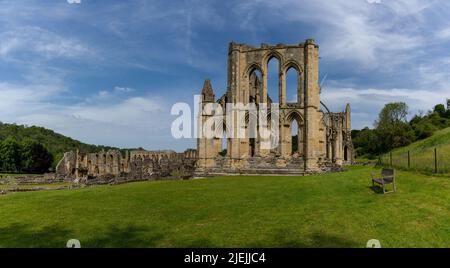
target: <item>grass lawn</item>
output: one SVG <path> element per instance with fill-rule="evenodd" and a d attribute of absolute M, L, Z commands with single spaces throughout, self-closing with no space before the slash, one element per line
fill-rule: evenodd
<path fill-rule="evenodd" d="M 348 172 L 305 177 L 225 177 L 197 180 L 131 183 L 117 186 L 102 186 L 72 190 L 47 191 L 12 194 L 0 197 L 0 247 L 64 247 L 68 239 L 77 238 L 83 247 L 364 247 L 369 239 L 378 239 L 383 247 L 450 247 L 450 179 L 403 172 L 398 172 L 398 193 L 389 195 L 376 194 L 371 188 L 370 175 L 373 167 L 353 167 Z"/>

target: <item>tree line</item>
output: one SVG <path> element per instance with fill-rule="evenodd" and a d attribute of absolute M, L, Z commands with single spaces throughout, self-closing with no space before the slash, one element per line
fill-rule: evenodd
<path fill-rule="evenodd" d="M 4 141 L 10 137 L 20 144 L 24 144 L 27 139 L 40 144 L 51 153 L 52 159 L 50 168 L 54 169 L 63 156 L 65 152 L 78 149 L 83 152 L 98 152 L 102 150 L 118 149 L 113 147 L 92 145 L 83 143 L 74 139 L 65 136 L 48 129 L 42 127 L 11 124 L 0 122 L 0 142 Z M 17 163 L 17 161 L 12 161 L 10 156 L 7 163 Z M 0 163 L 0 171 L 6 171 L 2 167 Z M 19 168 L 15 168 L 18 170 L 26 170 Z M 22 167 L 22 164 L 15 166 Z M 10 164 L 6 165 L 10 167 Z M 10 171 L 14 171 L 12 168 Z M 10 169 L 11 167 L 6 168 Z"/>
<path fill-rule="evenodd" d="M 19 143 L 14 137 L 10 136 L 0 142 L 0 172 L 43 173 L 48 172 L 50 167 L 51 167 L 53 158 L 49 151 L 41 144 L 31 139 L 25 139 Z"/>
<path fill-rule="evenodd" d="M 379 155 L 390 151 L 393 149 L 409 145 L 413 142 L 430 137 L 436 131 L 445 128 L 450 127 L 450 98 L 446 104 L 438 104 L 431 110 L 426 113 L 422 112 L 413 116 L 411 120 L 407 120 L 408 114 L 408 105 L 403 102 L 387 103 L 380 112 L 377 120 L 374 125 L 373 130 L 367 127 L 361 130 L 353 130 L 352 135 L 353 143 L 355 147 L 357 156 L 367 158 L 374 158 Z"/>

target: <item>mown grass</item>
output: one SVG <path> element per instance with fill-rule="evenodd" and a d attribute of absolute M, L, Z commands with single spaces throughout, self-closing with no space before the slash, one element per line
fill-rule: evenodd
<path fill-rule="evenodd" d="M 398 190 L 397 194 L 383 195 L 371 190 L 370 173 L 375 170 L 371 167 L 355 167 L 346 172 L 305 177 L 224 177 L 185 181 L 148 182 L 134 183 L 116 186 L 102 186 L 73 190 L 48 191 L 12 194 L 0 197 L 0 247 L 64 247 L 68 239 L 74 238 L 80 240 L 82 247 L 364 247 L 369 239 L 379 239 L 383 247 L 450 247 L 450 180 L 405 172 L 398 172 Z"/>
<path fill-rule="evenodd" d="M 410 162 L 409 169 L 415 171 L 420 171 L 428 173 L 435 173 L 435 147 L 437 150 L 437 169 L 439 174 L 450 174 L 450 127 L 436 132 L 433 136 L 414 143 L 408 146 L 397 149 L 392 151 L 392 166 L 397 168 L 408 169 L 408 150 L 410 153 Z M 381 159 L 384 165 L 390 165 L 390 154 L 384 154 Z"/>

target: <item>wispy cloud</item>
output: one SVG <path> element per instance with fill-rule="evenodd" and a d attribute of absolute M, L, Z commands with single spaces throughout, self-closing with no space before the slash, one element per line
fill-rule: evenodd
<path fill-rule="evenodd" d="M 16 53 L 25 53 L 29 57 L 31 52 L 36 56 L 41 56 L 49 59 L 59 57 L 64 57 L 71 58 L 83 55 L 84 56 L 89 56 L 90 50 L 82 43 L 72 38 L 69 39 L 39 27 L 33 26 L 26 26 L 22 27 L 19 27 L 0 33 L 0 55 L 6 57 Z"/>
<path fill-rule="evenodd" d="M 88 97 L 89 101 L 85 101 L 63 105 L 52 102 L 52 99 L 67 92 L 64 85 L 60 83 L 32 83 L 25 84 L 16 84 L 0 83 L 0 118 L 7 118 L 12 122 L 29 125 L 37 125 L 46 127 L 80 140 L 91 143 L 127 147 L 136 147 L 143 146 L 149 148 L 160 148 L 167 147 L 170 139 L 170 123 L 173 119 L 168 110 L 169 104 L 160 96 L 128 96 L 128 92 L 119 90 L 99 91 L 96 95 Z"/>
<path fill-rule="evenodd" d="M 347 101 L 353 105 L 353 125 L 357 128 L 372 124 L 381 108 L 387 101 L 407 101 L 413 111 L 431 109 L 433 105 L 450 97 L 450 65 L 448 44 L 450 40 L 450 26 L 448 22 L 450 2 L 441 0 L 351 0 L 319 1 L 296 0 L 212 1 L 189 0 L 183 1 L 141 0 L 119 1 L 84 1 L 80 4 L 70 4 L 66 1 L 27 0 L 23 5 L 14 0 L 3 0 L 0 5 L 0 119 L 4 121 L 42 125 L 84 141 L 129 147 L 133 146 L 164 147 L 181 149 L 193 145 L 172 140 L 168 133 L 171 121 L 169 108 L 175 100 L 191 102 L 192 94 L 199 93 L 203 78 L 212 77 L 216 96 L 225 92 L 227 77 L 227 45 L 228 41 L 247 42 L 298 43 L 309 37 L 314 37 L 320 45 L 320 62 L 321 78 L 326 73 L 329 77 L 324 85 L 322 98 L 332 110 L 342 110 Z"/>

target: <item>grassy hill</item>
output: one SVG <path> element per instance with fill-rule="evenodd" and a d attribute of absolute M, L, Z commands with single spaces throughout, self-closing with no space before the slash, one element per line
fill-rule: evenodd
<path fill-rule="evenodd" d="M 434 172 L 435 166 L 435 148 L 437 152 L 438 173 L 450 173 L 450 128 L 446 128 L 435 132 L 431 137 L 413 143 L 408 146 L 393 150 L 392 152 L 382 156 L 382 161 L 385 165 L 390 163 L 390 154 L 392 154 L 392 163 L 394 167 L 403 168 L 408 168 L 408 151 L 410 155 L 410 169 L 414 170 L 430 172 Z"/>
<path fill-rule="evenodd" d="M 51 130 L 42 127 L 30 126 L 30 127 L 21 125 L 1 123 L 0 121 L 0 141 L 10 136 L 14 136 L 19 142 L 26 138 L 32 139 L 44 145 L 53 156 L 54 160 L 53 167 L 57 164 L 65 152 L 79 148 L 81 151 L 94 152 L 102 150 L 114 149 L 113 147 L 90 145 L 81 142 L 57 133 Z"/>
<path fill-rule="evenodd" d="M 398 189 L 396 194 L 384 195 L 375 192 L 371 189 L 370 173 L 375 171 L 372 166 L 350 168 L 347 172 L 301 177 L 222 177 L 200 180 L 143 182 L 112 186 L 100 186 L 81 189 L 19 193 L 0 196 L 0 247 L 64 247 L 69 239 L 79 239 L 82 247 L 365 247 L 368 240 L 379 239 L 383 247 L 448 247 L 450 243 L 449 229 L 450 181 L 446 178 L 434 177 L 401 171 L 397 175 Z"/>

